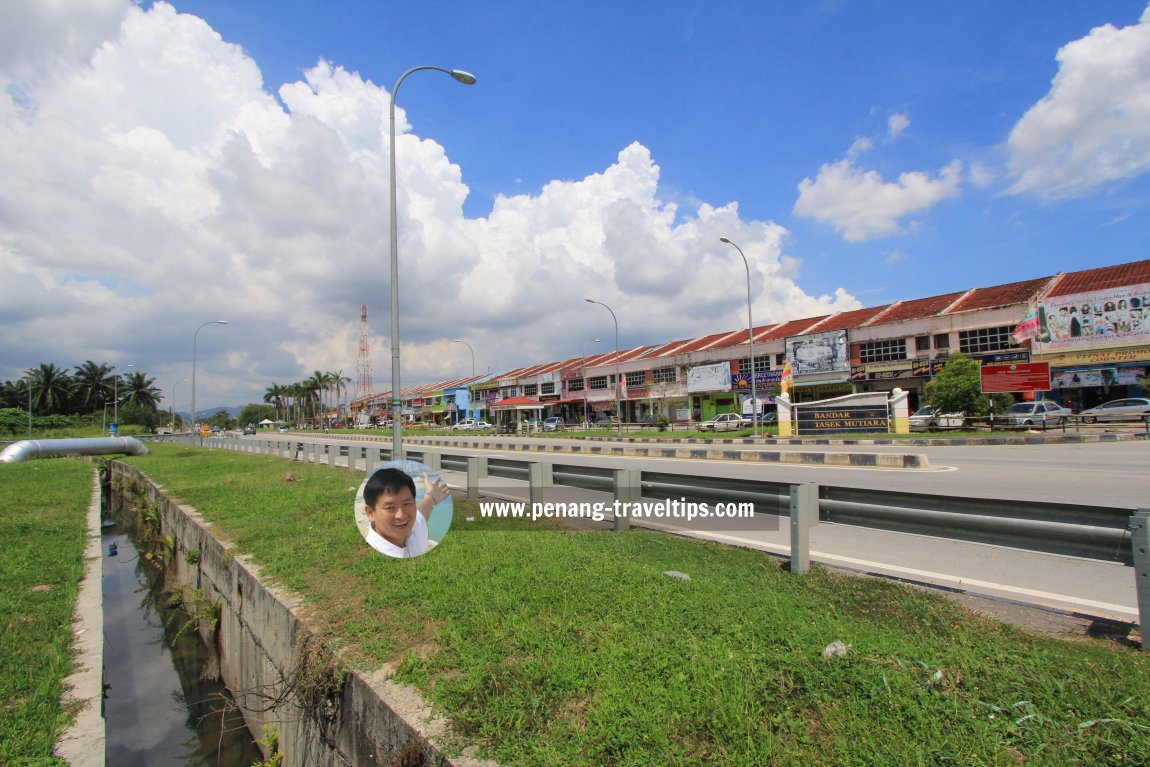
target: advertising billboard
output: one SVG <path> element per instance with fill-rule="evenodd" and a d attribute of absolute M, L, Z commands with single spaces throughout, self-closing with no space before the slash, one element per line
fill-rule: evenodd
<path fill-rule="evenodd" d="M 1145 283 L 1098 291 L 1043 298 L 1040 304 L 1038 341 L 1051 351 L 1094 345 L 1103 342 L 1108 345 L 1150 343 L 1150 284 Z"/>
<path fill-rule="evenodd" d="M 731 391 L 731 375 L 729 363 L 719 363 L 717 364 L 695 366 L 687 370 L 687 392 L 692 393 L 718 391 Z"/>
<path fill-rule="evenodd" d="M 846 329 L 808 335 L 787 338 L 785 343 L 787 356 L 792 362 L 794 376 L 833 373 L 848 373 L 850 369 L 850 360 Z"/>

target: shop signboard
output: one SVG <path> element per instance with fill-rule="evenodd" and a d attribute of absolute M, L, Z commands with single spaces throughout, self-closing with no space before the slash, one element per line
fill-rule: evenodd
<path fill-rule="evenodd" d="M 981 392 L 986 393 L 1048 391 L 1051 387 L 1051 379 L 1049 363 L 1018 363 L 999 365 L 985 365 L 980 368 L 981 380 Z"/>
<path fill-rule="evenodd" d="M 835 372 L 850 373 L 850 362 L 846 330 L 839 330 L 787 338 L 785 342 L 786 355 L 792 362 L 794 375 L 799 376 L 830 373 Z"/>
<path fill-rule="evenodd" d="M 1102 368 L 1084 369 L 1054 373 L 1052 377 L 1052 389 L 1099 387 L 1104 386 L 1122 385 L 1129 386 L 1137 384 L 1137 379 L 1145 375 L 1146 367 L 1126 367 L 1122 368 L 1104 367 Z"/>
<path fill-rule="evenodd" d="M 1150 282 L 1082 293 L 1043 298 L 1039 306 L 1039 328 L 1036 340 L 1050 351 L 1082 348 L 1100 344 L 1113 345 L 1144 344 L 1150 342 Z"/>
<path fill-rule="evenodd" d="M 889 432 L 888 412 L 886 406 L 855 406 L 829 405 L 821 407 L 797 406 L 796 411 L 797 433 L 801 435 L 866 432 Z"/>
<path fill-rule="evenodd" d="M 773 387 L 777 387 L 781 382 L 782 368 L 774 370 L 757 371 L 755 375 L 755 389 L 764 390 Z M 731 376 L 731 390 L 751 392 L 750 376 L 749 373 L 738 373 Z"/>
<path fill-rule="evenodd" d="M 695 393 L 731 390 L 731 375 L 729 362 L 709 365 L 701 365 L 689 368 L 687 372 L 687 392 Z"/>

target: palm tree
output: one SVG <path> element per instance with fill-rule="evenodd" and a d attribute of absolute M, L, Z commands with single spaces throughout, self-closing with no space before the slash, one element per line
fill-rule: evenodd
<path fill-rule="evenodd" d="M 302 382 L 302 385 L 308 394 L 306 395 L 312 406 L 311 412 L 313 417 L 317 415 L 319 409 L 318 405 L 322 402 L 322 393 L 327 386 L 327 380 L 326 374 L 318 370 L 314 370 L 311 377 Z"/>
<path fill-rule="evenodd" d="M 41 363 L 38 367 L 29 370 L 26 375 L 31 379 L 33 406 L 36 412 L 43 415 L 62 414 L 68 412 L 71 407 L 73 392 L 75 385 L 73 380 L 65 369 L 59 368 L 53 363 Z"/>
<path fill-rule="evenodd" d="M 335 372 L 328 372 L 331 381 L 331 385 L 335 392 L 336 396 L 336 409 L 338 414 L 341 397 L 346 385 L 352 382 L 350 378 L 343 375 L 342 370 Z"/>
<path fill-rule="evenodd" d="M 162 392 L 155 384 L 155 380 L 148 377 L 145 372 L 133 371 L 123 379 L 123 385 L 124 393 L 121 397 L 121 404 L 128 406 L 135 406 L 147 410 L 156 411 L 159 403 L 162 399 Z"/>
<path fill-rule="evenodd" d="M 272 404 L 275 410 L 275 420 L 279 422 L 280 416 L 280 408 L 284 406 L 285 400 L 286 387 L 281 386 L 274 382 L 273 384 L 265 390 L 263 401 L 268 404 Z"/>
<path fill-rule="evenodd" d="M 75 368 L 73 379 L 76 385 L 75 393 L 76 407 L 83 412 L 90 412 L 95 410 L 106 402 L 111 401 L 113 394 L 113 381 L 112 368 L 107 364 L 98 364 L 93 361 L 89 360 Z"/>

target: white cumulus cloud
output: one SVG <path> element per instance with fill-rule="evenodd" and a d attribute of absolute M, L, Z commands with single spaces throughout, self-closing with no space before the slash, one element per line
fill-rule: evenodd
<path fill-rule="evenodd" d="M 922 172 L 904 172 L 894 181 L 885 181 L 877 171 L 860 169 L 848 158 L 821 167 L 816 179 L 805 178 L 799 185 L 799 196 L 794 206 L 795 214 L 833 225 L 847 241 L 856 242 L 902 234 L 905 230 L 901 221 L 909 216 L 924 213 L 942 200 L 959 196 L 962 167 L 961 161 L 953 161 L 933 176 Z"/>
<path fill-rule="evenodd" d="M 1008 192 L 1057 199 L 1084 196 L 1111 182 L 1136 177 L 1150 169 L 1150 7 L 1137 24 L 1122 28 L 1106 25 L 1095 28 L 1087 36 L 1061 47 L 1056 56 L 1059 68 L 1048 93 L 1019 120 L 1009 135 L 1009 171 L 1015 179 Z"/>

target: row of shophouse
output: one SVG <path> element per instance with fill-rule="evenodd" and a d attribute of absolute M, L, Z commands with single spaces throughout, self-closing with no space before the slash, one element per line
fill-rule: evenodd
<path fill-rule="evenodd" d="M 956 351 L 987 364 L 1050 363 L 1050 389 L 1017 393 L 1018 397 L 1052 399 L 1077 411 L 1114 398 L 1139 395 L 1136 381 L 1150 369 L 1150 260 L 896 302 L 886 305 L 759 326 L 753 329 L 753 367 L 747 327 L 635 348 L 531 365 L 495 374 L 412 387 L 402 392 L 399 416 L 406 421 L 450 424 L 471 416 L 495 423 L 529 417 L 561 416 L 569 423 L 610 418 L 617 406 L 625 422 L 707 420 L 720 413 L 772 409 L 785 363 L 791 362 L 794 402 L 809 402 L 852 393 L 901 389 L 908 392 L 912 409 L 920 404 L 925 386 Z M 389 391 L 353 402 L 352 409 L 378 420 L 391 418 Z M 1013 335 L 1028 312 L 1038 315 L 1037 336 L 1019 341 Z"/>

